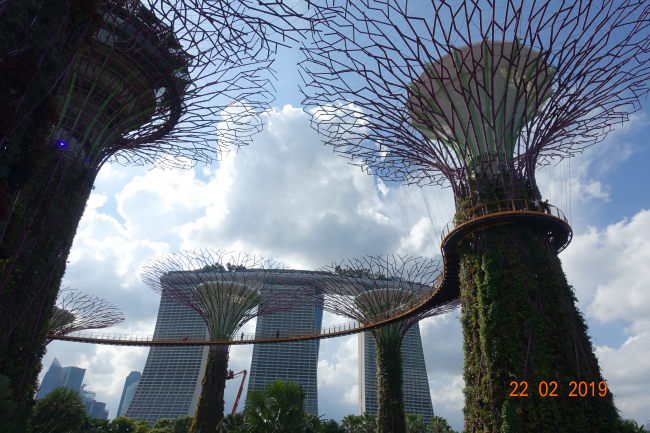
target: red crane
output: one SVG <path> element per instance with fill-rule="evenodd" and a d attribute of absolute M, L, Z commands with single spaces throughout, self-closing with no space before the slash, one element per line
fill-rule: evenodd
<path fill-rule="evenodd" d="M 237 373 L 235 373 L 231 370 L 229 370 L 227 375 L 226 380 L 233 379 L 238 376 L 243 374 L 243 376 L 241 384 L 235 401 L 231 415 L 234 415 L 236 411 L 238 404 L 240 398 L 242 393 L 243 387 L 247 373 L 247 370 L 243 370 Z"/>

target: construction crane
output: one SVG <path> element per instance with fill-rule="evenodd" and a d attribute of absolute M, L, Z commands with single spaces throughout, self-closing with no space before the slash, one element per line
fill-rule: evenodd
<path fill-rule="evenodd" d="M 243 374 L 243 376 L 241 384 L 234 404 L 231 415 L 234 415 L 236 411 L 238 404 L 240 398 L 242 393 L 244 383 L 246 378 L 247 372 L 247 370 L 243 370 L 237 373 L 234 373 L 233 370 L 228 370 L 228 375 L 226 376 L 226 380 L 233 379 L 238 376 Z"/>

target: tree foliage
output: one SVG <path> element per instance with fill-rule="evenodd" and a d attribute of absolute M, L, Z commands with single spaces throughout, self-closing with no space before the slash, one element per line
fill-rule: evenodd
<path fill-rule="evenodd" d="M 54 389 L 43 398 L 37 401 L 32 422 L 34 433 L 59 433 L 70 432 L 74 433 L 79 432 L 86 418 L 86 411 L 79 394 L 76 390 L 64 387 L 59 387 Z"/>
<path fill-rule="evenodd" d="M 246 431 L 253 433 L 294 433 L 305 432 L 307 426 L 304 405 L 306 395 L 301 384 L 288 381 L 277 380 L 261 389 L 252 391 L 247 395 L 244 416 Z"/>

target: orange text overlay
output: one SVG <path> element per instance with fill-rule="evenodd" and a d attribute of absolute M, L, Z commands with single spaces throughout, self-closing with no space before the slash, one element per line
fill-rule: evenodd
<path fill-rule="evenodd" d="M 568 397 L 575 397 L 597 396 L 604 397 L 607 393 L 607 384 L 601 381 L 597 384 L 593 382 L 588 383 L 583 381 L 579 382 L 573 381 L 569 383 Z M 538 386 L 536 395 L 543 397 L 558 397 L 560 394 L 557 382 L 553 381 L 549 382 L 541 381 Z M 533 391 L 529 388 L 529 384 L 525 381 L 519 382 L 513 381 L 509 384 L 513 388 L 509 395 L 512 397 L 529 397 Z"/>

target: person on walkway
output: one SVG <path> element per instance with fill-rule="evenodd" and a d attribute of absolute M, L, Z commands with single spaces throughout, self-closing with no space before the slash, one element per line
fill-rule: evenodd
<path fill-rule="evenodd" d="M 280 338 L 280 332 L 278 329 L 276 333 L 276 338 Z"/>

